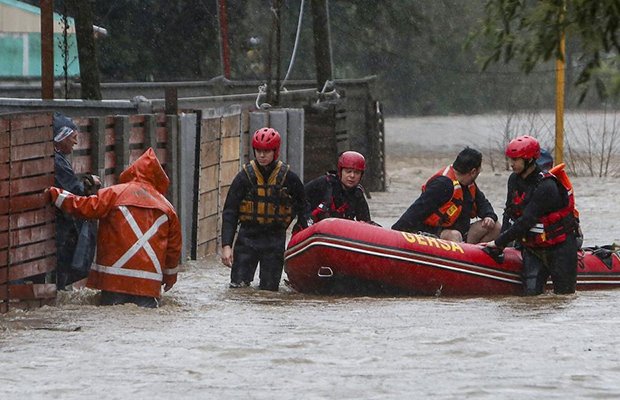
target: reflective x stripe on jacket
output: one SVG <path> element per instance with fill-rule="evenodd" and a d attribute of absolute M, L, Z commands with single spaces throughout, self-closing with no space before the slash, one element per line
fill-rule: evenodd
<path fill-rule="evenodd" d="M 96 196 L 78 196 L 54 187 L 50 189 L 52 200 L 57 207 L 71 215 L 86 219 L 100 219 L 98 235 L 98 248 L 96 262 L 91 269 L 87 286 L 97 289 L 142 296 L 159 297 L 162 283 L 171 286 L 176 282 L 180 252 L 182 245 L 180 224 L 174 208 L 164 197 L 169 181 L 151 148 L 120 175 L 120 184 L 99 190 Z"/>

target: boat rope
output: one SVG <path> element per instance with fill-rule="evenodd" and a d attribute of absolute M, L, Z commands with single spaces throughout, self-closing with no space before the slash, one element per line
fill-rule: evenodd
<path fill-rule="evenodd" d="M 341 97 L 337 91 L 335 87 L 335 82 L 332 80 L 326 80 L 324 85 L 321 91 L 319 93 L 317 90 L 317 99 L 316 104 L 320 104 L 319 103 L 327 98 L 333 98 L 338 99 Z M 327 87 L 333 87 L 332 91 L 327 92 Z"/>
<path fill-rule="evenodd" d="M 259 109 L 267 109 L 273 107 L 268 103 L 262 103 L 259 105 L 260 98 L 267 93 L 267 85 L 265 84 L 258 87 L 258 94 L 255 103 L 256 108 Z"/>
<path fill-rule="evenodd" d="M 283 89 L 286 82 L 289 76 L 295 61 L 296 54 L 298 46 L 303 18 L 303 12 L 305 0 L 301 0 L 296 36 L 292 54 L 288 69 L 280 87 L 281 91 Z"/>

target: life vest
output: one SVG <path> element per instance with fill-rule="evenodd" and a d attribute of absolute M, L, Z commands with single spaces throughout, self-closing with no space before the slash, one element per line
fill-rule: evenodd
<path fill-rule="evenodd" d="M 511 203 L 507 209 L 511 219 L 515 221 L 522 216 L 523 211 L 529 202 L 533 193 L 538 185 L 545 179 L 553 179 L 562 193 L 566 196 L 566 205 L 556 211 L 543 215 L 540 219 L 528 232 L 522 240 L 525 246 L 534 247 L 546 247 L 565 242 L 567 234 L 576 230 L 577 226 L 575 215 L 575 202 L 573 190 L 567 176 L 560 167 L 556 172 L 561 171 L 561 179 L 552 173 L 543 171 L 538 174 L 536 183 L 530 191 L 526 192 L 520 192 L 516 191 L 512 194 Z"/>
<path fill-rule="evenodd" d="M 440 207 L 424 221 L 424 225 L 435 226 L 448 227 L 453 225 L 462 212 L 463 204 L 463 189 L 461 184 L 456 178 L 452 165 L 449 165 L 431 177 L 422 188 L 423 193 L 430 181 L 439 176 L 445 176 L 452 180 L 453 186 L 453 193 L 451 199 Z M 477 207 L 475 202 L 476 192 L 476 185 L 473 183 L 467 186 L 473 203 L 471 218 L 475 218 L 477 214 Z"/>
<path fill-rule="evenodd" d="M 266 182 L 258 167 L 257 162 L 253 160 L 249 163 L 244 165 L 243 168 L 253 186 L 241 203 L 239 211 L 239 221 L 244 222 L 255 223 L 263 225 L 275 225 L 286 228 L 292 221 L 294 216 L 292 206 L 293 200 L 284 184 L 288 172 L 290 167 L 281 161 L 277 161 L 277 163 Z"/>
<path fill-rule="evenodd" d="M 74 216 L 87 219 L 99 219 L 98 242 L 96 261 L 91 268 L 87 284 L 91 288 L 120 293 L 159 298 L 162 284 L 172 285 L 176 282 L 182 242 L 180 224 L 173 207 L 164 196 L 169 184 L 169 180 L 158 161 L 153 150 L 149 149 L 125 171 L 120 175 L 121 184 L 115 185 L 99 190 L 96 196 L 76 196 L 66 191 L 54 187 L 50 188 L 51 199 L 59 209 Z"/>
<path fill-rule="evenodd" d="M 326 175 L 326 179 L 328 183 L 326 192 L 323 200 L 312 213 L 314 223 L 327 218 L 337 218 L 355 220 L 356 216 L 357 202 L 360 198 L 363 198 L 363 190 L 362 186 L 358 184 L 354 191 L 354 201 L 346 201 L 337 208 L 333 193 L 335 185 L 341 185 L 340 180 L 337 175 L 329 172 Z"/>
<path fill-rule="evenodd" d="M 562 163 L 555 166 L 548 171 L 552 174 L 565 186 L 572 195 L 572 196 L 576 198 L 573 186 L 568 177 L 564 169 L 566 164 Z M 580 215 L 575 203 L 575 207 L 573 213 L 578 222 Z"/>

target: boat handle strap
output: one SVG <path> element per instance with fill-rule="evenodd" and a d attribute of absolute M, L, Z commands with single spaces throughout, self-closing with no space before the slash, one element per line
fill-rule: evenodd
<path fill-rule="evenodd" d="M 318 276 L 322 278 L 328 278 L 333 277 L 334 274 L 332 269 L 330 268 L 332 267 L 319 267 L 318 272 Z"/>

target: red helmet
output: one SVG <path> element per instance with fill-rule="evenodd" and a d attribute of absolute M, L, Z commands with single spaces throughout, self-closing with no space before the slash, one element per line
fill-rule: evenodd
<path fill-rule="evenodd" d="M 338 164 L 338 169 L 339 173 L 343 168 L 348 168 L 360 170 L 365 172 L 365 159 L 363 155 L 358 152 L 352 151 L 346 151 L 339 157 Z"/>
<path fill-rule="evenodd" d="M 506 156 L 513 158 L 538 159 L 540 155 L 540 145 L 537 139 L 533 137 L 525 135 L 526 136 L 520 136 L 512 140 L 508 145 L 506 151 Z"/>
<path fill-rule="evenodd" d="M 275 150 L 274 160 L 277 160 L 279 156 L 281 141 L 281 136 L 276 130 L 272 128 L 265 127 L 256 131 L 253 136 L 252 141 L 252 146 L 254 149 L 267 150 Z"/>

